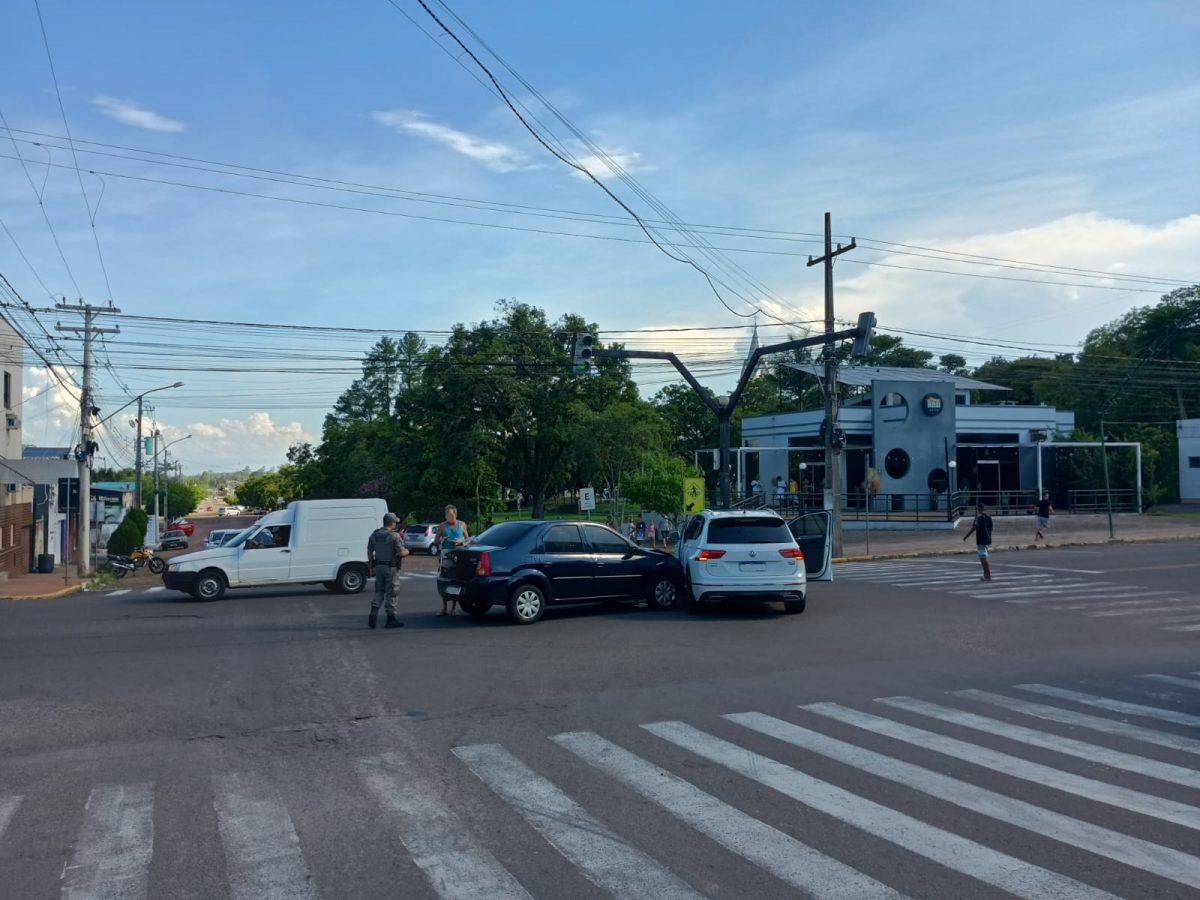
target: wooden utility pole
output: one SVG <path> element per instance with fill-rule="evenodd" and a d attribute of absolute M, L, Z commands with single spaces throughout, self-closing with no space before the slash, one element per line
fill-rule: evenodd
<path fill-rule="evenodd" d="M 819 257 L 809 257 L 807 266 L 824 263 L 825 342 L 824 347 L 824 403 L 825 415 L 824 438 L 825 472 L 825 506 L 832 514 L 832 556 L 842 556 L 842 521 L 840 464 L 842 441 L 837 426 L 837 383 L 836 378 L 834 296 L 833 291 L 833 268 L 835 257 L 856 248 L 856 241 L 853 237 L 846 247 L 839 243 L 833 250 L 832 241 L 831 214 L 827 211 L 824 216 L 824 254 Z"/>

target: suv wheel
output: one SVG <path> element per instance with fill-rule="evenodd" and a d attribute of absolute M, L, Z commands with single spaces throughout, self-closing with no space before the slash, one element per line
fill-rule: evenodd
<path fill-rule="evenodd" d="M 545 598 L 542 590 L 532 583 L 527 583 L 518 586 L 514 589 L 507 603 L 507 610 L 509 618 L 515 623 L 525 625 L 532 624 L 541 618 L 545 608 Z"/>

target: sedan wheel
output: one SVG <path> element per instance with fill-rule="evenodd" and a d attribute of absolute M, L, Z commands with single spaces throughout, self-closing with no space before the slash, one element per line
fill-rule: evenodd
<path fill-rule="evenodd" d="M 678 599 L 678 590 L 674 579 L 666 575 L 661 575 L 654 578 L 647 594 L 648 608 L 652 610 L 664 611 L 674 608 Z"/>
<path fill-rule="evenodd" d="M 509 617 L 514 623 L 526 625 L 534 623 L 542 616 L 545 606 L 545 599 L 542 591 L 536 586 L 532 584 L 525 584 L 517 587 L 513 592 L 507 604 L 507 610 Z"/>

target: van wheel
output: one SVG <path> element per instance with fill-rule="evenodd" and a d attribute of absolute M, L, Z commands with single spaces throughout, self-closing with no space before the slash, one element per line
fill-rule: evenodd
<path fill-rule="evenodd" d="M 361 592 L 365 585 L 367 578 L 366 570 L 362 566 L 356 565 L 346 565 L 339 573 L 336 583 L 336 590 L 341 593 L 347 593 L 351 594 Z"/>
<path fill-rule="evenodd" d="M 214 570 L 209 570 L 201 573 L 194 586 L 193 594 L 196 599 L 204 601 L 215 601 L 220 599 L 224 594 L 227 587 L 225 579 L 221 572 Z"/>
<path fill-rule="evenodd" d="M 527 583 L 515 588 L 507 603 L 507 610 L 510 620 L 517 624 L 527 625 L 536 622 L 541 618 L 545 608 L 545 598 L 543 593 L 535 584 Z"/>
<path fill-rule="evenodd" d="M 797 600 L 788 600 L 784 601 L 784 610 L 785 614 L 799 614 L 804 612 L 806 607 L 806 599 L 802 598 Z"/>

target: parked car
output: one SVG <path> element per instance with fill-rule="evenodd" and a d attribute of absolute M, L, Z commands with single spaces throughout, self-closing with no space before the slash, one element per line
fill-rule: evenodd
<path fill-rule="evenodd" d="M 165 587 L 186 592 L 202 600 L 218 600 L 228 588 L 274 585 L 323 584 L 331 592 L 360 593 L 368 579 L 367 546 L 369 535 L 380 526 L 388 507 L 382 499 L 295 500 L 285 509 L 271 512 L 221 546 L 173 558 L 162 576 Z"/>
<path fill-rule="evenodd" d="M 785 613 L 803 613 L 806 603 L 807 579 L 804 555 L 787 523 L 777 514 L 769 510 L 731 511 L 703 510 L 689 520 L 677 548 L 677 555 L 685 574 L 684 605 L 690 612 L 697 612 L 704 602 L 716 600 L 783 601 Z"/>
<path fill-rule="evenodd" d="M 170 524 L 170 528 L 174 530 L 179 530 L 189 537 L 193 535 L 195 528 L 195 524 L 184 519 L 180 519 Z"/>
<path fill-rule="evenodd" d="M 682 584 L 682 570 L 678 561 L 667 552 L 639 547 L 607 527 L 591 522 L 523 520 L 502 523 L 486 530 L 463 547 L 447 550 L 441 561 L 437 579 L 439 594 L 446 599 L 457 599 L 465 612 L 474 617 L 483 617 L 492 606 L 504 606 L 512 623 L 530 624 L 540 619 L 548 606 L 583 604 L 602 601 L 645 601 L 649 609 L 662 610 L 673 608 Z"/>
<path fill-rule="evenodd" d="M 159 544 L 159 549 L 163 551 L 174 549 L 184 549 L 188 548 L 188 537 L 182 530 L 169 530 L 163 533 L 161 540 Z"/>
<path fill-rule="evenodd" d="M 431 524 L 415 524 L 404 526 L 402 536 L 405 546 L 412 552 L 425 552 L 431 555 L 437 555 L 439 549 L 438 538 L 438 527 Z"/>
<path fill-rule="evenodd" d="M 215 529 L 209 533 L 205 541 L 205 549 L 209 548 L 222 546 L 230 541 L 244 529 Z"/>

